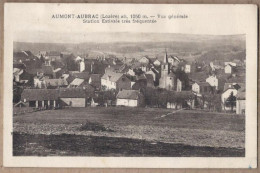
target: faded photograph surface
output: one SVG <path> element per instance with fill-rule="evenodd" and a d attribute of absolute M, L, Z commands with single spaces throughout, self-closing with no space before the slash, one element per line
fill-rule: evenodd
<path fill-rule="evenodd" d="M 146 157 L 151 156 L 166 157 L 245 157 L 245 68 L 246 64 L 245 35 L 231 35 L 221 36 L 178 34 L 106 33 L 84 34 L 85 42 L 63 43 L 56 43 L 52 40 L 53 36 L 49 36 L 50 42 L 39 43 L 40 37 L 35 36 L 35 41 L 29 43 L 27 39 L 14 41 L 13 60 L 13 156 L 131 156 Z M 108 42 L 101 42 L 102 38 Z"/>
<path fill-rule="evenodd" d="M 5 5 L 4 86 L 4 165 L 20 167 L 80 167 L 103 168 L 257 168 L 257 21 L 257 7 L 252 5 L 188 5 L 146 4 L 75 4 L 8 3 Z"/>

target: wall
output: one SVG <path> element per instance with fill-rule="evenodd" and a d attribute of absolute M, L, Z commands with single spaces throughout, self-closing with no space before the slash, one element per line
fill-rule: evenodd
<path fill-rule="evenodd" d="M 79 107 L 85 107 L 85 98 L 60 98 L 60 99 L 62 103 L 60 103 L 64 106 Z M 70 104 L 71 102 L 71 106 Z"/>
<path fill-rule="evenodd" d="M 130 90 L 131 88 L 131 82 L 127 77 L 123 75 L 116 83 L 116 89 L 119 90 L 125 89 Z"/>
<path fill-rule="evenodd" d="M 192 86 L 192 91 L 197 92 L 195 93 L 200 93 L 200 88 L 198 84 L 196 83 L 195 82 Z"/>
<path fill-rule="evenodd" d="M 236 103 L 236 114 L 242 114 L 246 113 L 242 111 L 245 111 L 245 102 L 246 104 L 245 100 L 237 100 Z"/>
<path fill-rule="evenodd" d="M 106 86 L 107 89 L 116 89 L 116 85 L 115 82 L 111 82 L 111 81 L 105 79 L 101 79 L 101 86 Z"/>
<path fill-rule="evenodd" d="M 125 106 L 133 107 L 137 107 L 138 103 L 137 105 L 137 100 L 123 99 L 117 99 L 116 104 L 118 106 L 122 105 Z"/>

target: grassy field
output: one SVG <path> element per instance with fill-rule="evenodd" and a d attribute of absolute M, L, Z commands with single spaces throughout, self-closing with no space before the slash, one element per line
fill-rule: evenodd
<path fill-rule="evenodd" d="M 73 108 L 58 110 L 49 110 L 25 114 L 21 116 L 14 116 L 14 155 L 73 155 L 120 156 L 203 156 L 244 156 L 245 126 L 245 119 L 244 115 L 212 113 L 190 110 L 184 110 L 176 112 L 174 110 L 153 108 L 137 108 L 115 107 L 109 108 L 100 107 L 96 108 Z M 75 152 L 73 147 L 77 148 Z"/>

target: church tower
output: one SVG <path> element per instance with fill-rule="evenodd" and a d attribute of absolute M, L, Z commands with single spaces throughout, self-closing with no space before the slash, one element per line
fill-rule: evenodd
<path fill-rule="evenodd" d="M 169 73 L 169 66 L 167 53 L 165 50 L 165 54 L 163 62 L 161 65 L 161 77 L 159 81 L 159 87 L 162 88 L 166 88 L 166 85 L 167 77 Z"/>

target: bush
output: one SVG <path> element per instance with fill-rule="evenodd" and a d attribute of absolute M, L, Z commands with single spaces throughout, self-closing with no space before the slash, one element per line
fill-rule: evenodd
<path fill-rule="evenodd" d="M 103 131 L 114 132 L 114 131 L 108 128 L 107 128 L 102 124 L 96 122 L 92 122 L 88 121 L 86 123 L 82 125 L 79 129 L 81 131 L 95 131 L 93 132 Z"/>

